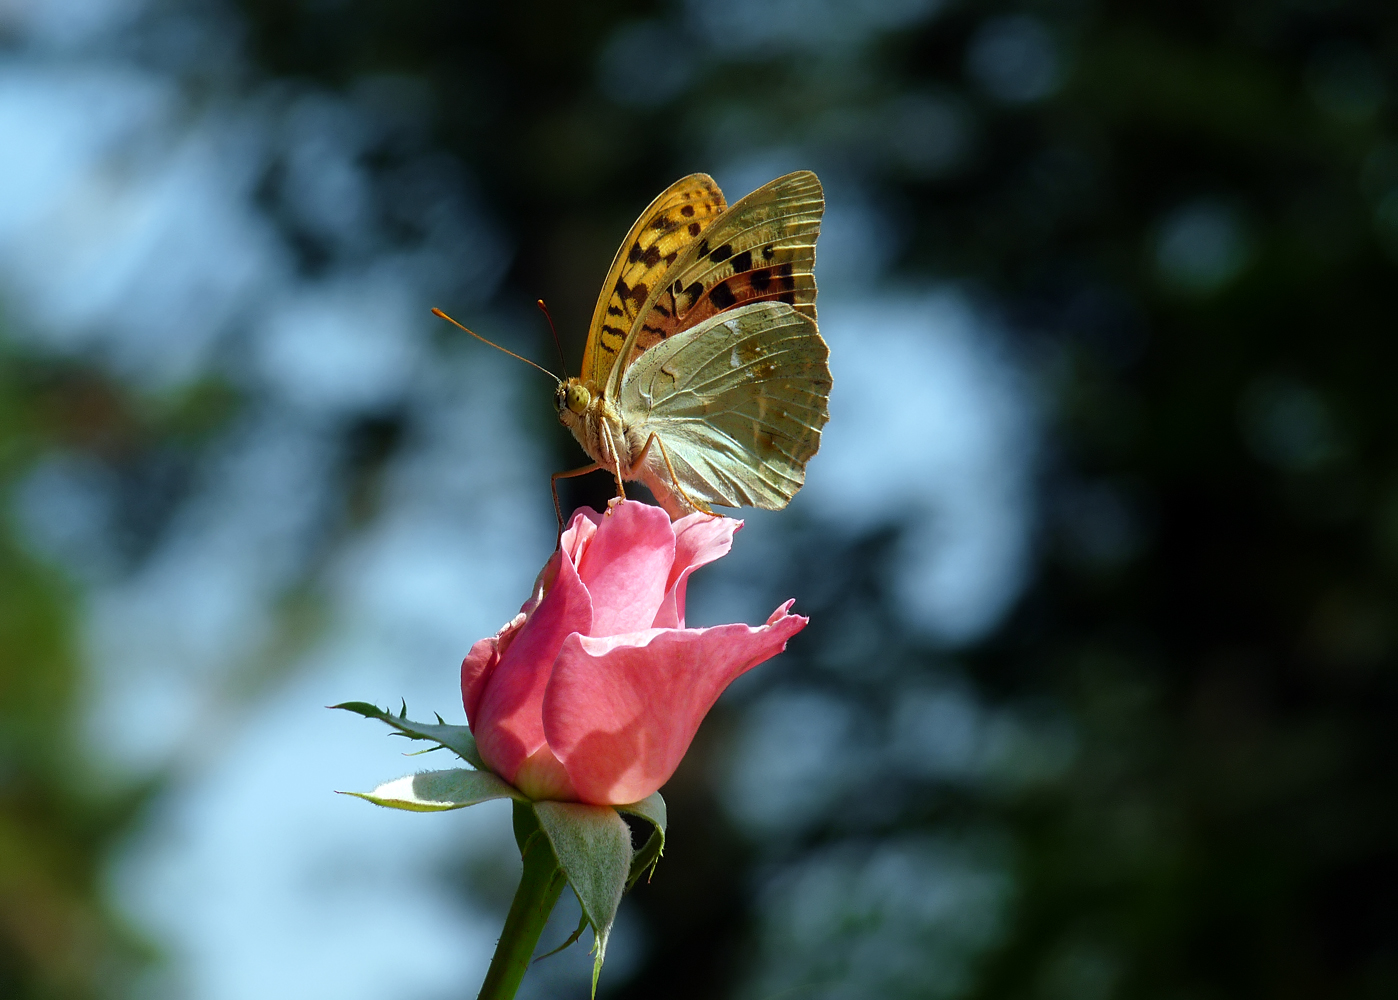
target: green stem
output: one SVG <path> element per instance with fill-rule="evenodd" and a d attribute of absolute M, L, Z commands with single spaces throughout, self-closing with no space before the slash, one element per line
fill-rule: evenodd
<path fill-rule="evenodd" d="M 516 837 L 521 846 L 523 866 L 521 879 L 485 980 L 477 1000 L 512 1000 L 528 967 L 543 928 L 566 883 L 547 838 L 539 827 L 531 805 L 516 802 L 514 821 Z"/>

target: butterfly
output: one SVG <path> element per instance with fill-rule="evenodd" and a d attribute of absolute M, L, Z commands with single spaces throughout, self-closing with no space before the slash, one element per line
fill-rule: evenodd
<path fill-rule="evenodd" d="M 817 330 L 813 257 L 825 200 L 816 174 L 800 170 L 775 179 L 728 207 L 716 182 L 700 172 L 675 181 L 643 211 L 619 249 L 604 282 L 589 329 L 580 375 L 559 381 L 555 398 L 559 421 L 571 431 L 593 463 L 553 477 L 555 507 L 558 479 L 604 469 L 611 472 L 623 497 L 625 479 L 643 482 L 673 519 L 717 505 L 782 509 L 803 485 L 806 464 L 818 449 L 831 385 L 827 346 Z"/>

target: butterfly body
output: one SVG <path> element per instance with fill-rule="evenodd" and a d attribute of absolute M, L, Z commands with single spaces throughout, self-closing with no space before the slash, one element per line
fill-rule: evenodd
<path fill-rule="evenodd" d="M 618 480 L 639 481 L 648 487 L 661 505 L 673 514 L 677 510 L 707 509 L 673 495 L 659 449 L 648 449 L 649 437 L 638 427 L 629 425 L 617 408 L 599 392 L 595 395 L 576 377 L 559 384 L 557 399 L 560 422 L 570 429 L 580 445 L 597 466 L 612 473 Z"/>
<path fill-rule="evenodd" d="M 559 384 L 556 400 L 560 422 L 570 429 L 583 449 L 596 464 L 622 479 L 634 480 L 638 478 L 633 467 L 634 453 L 627 438 L 625 425 L 615 406 L 609 403 L 597 385 L 587 386 L 580 378 L 572 377 Z"/>
<path fill-rule="evenodd" d="M 559 418 L 595 463 L 618 479 L 642 481 L 673 518 L 716 504 L 781 509 L 803 484 L 805 464 L 818 448 L 831 383 L 827 348 L 815 325 L 814 245 L 824 204 L 818 179 L 807 170 L 776 179 L 728 208 L 717 185 L 705 174 L 683 178 L 660 195 L 640 217 L 617 255 L 596 307 L 583 362 L 583 374 L 560 383 L 556 397 Z"/>

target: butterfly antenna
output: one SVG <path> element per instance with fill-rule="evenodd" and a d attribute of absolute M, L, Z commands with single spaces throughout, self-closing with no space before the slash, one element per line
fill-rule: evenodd
<path fill-rule="evenodd" d="M 550 376 L 557 382 L 561 381 L 555 375 L 534 362 L 494 343 L 467 328 L 438 308 L 432 307 L 431 312 L 436 316 L 447 321 L 468 334 L 488 345 L 530 365 Z"/>
<path fill-rule="evenodd" d="M 561 343 L 549 310 L 543 299 L 541 298 L 536 301 L 538 306 L 545 316 L 549 324 L 558 353 L 560 360 L 560 365 L 566 380 L 566 360 L 561 347 Z"/>

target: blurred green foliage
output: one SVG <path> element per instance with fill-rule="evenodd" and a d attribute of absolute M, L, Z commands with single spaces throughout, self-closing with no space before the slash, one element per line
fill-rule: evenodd
<path fill-rule="evenodd" d="M 164 397 L 137 395 L 85 363 L 33 357 L 11 345 L 0 345 L 0 495 L 7 500 L 7 516 L 0 520 L 0 997 L 75 998 L 123 995 L 156 949 L 126 925 L 106 897 L 103 867 L 164 779 L 157 774 L 133 784 L 103 773 L 82 725 L 89 678 L 81 647 L 82 584 L 46 564 L 19 536 L 12 505 L 16 485 L 47 455 L 76 454 L 97 458 L 139 488 L 151 468 L 181 454 L 186 464 L 237 407 L 232 393 L 222 384 L 201 381 Z M 167 478 L 154 498 L 136 488 L 118 545 L 127 559 L 136 561 L 148 549 L 161 514 L 173 508 L 180 495 Z"/>
<path fill-rule="evenodd" d="M 112 917 L 101 892 L 101 869 L 106 853 L 127 822 L 139 794 L 103 795 L 79 747 L 77 727 L 84 678 L 77 638 L 78 590 L 19 546 L 8 518 L 0 522 L 0 995 L 18 998 L 101 996 L 129 978 L 143 949 Z M 82 438 L 96 427 L 104 436 L 112 427 L 104 405 L 116 397 L 96 377 L 33 362 L 7 350 L 0 354 L 0 495 L 8 497 L 15 480 L 43 449 Z M 105 412 L 82 412 L 84 399 Z"/>

